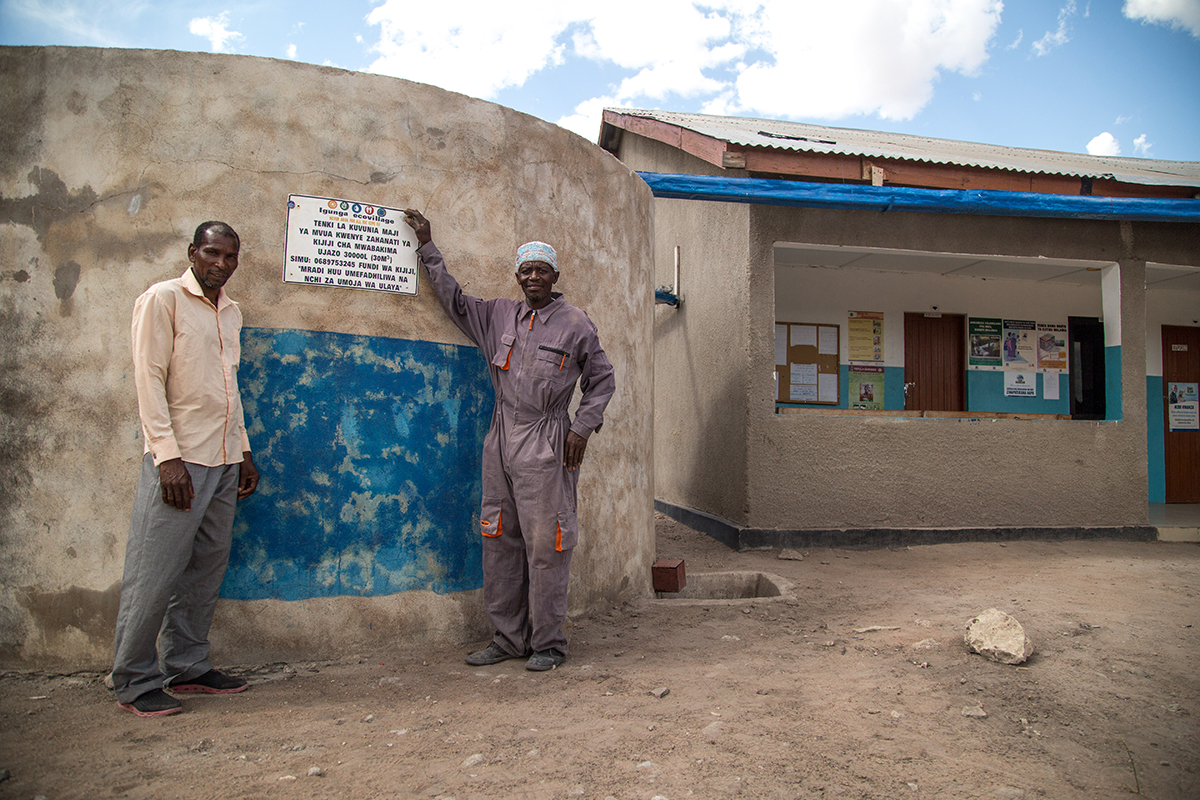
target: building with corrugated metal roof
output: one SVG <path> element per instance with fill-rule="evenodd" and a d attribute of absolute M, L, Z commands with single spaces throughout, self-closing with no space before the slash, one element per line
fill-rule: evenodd
<path fill-rule="evenodd" d="M 598 143 L 642 175 L 654 192 L 656 281 L 655 394 L 655 506 L 738 547 L 854 545 L 1006 538 L 1152 538 L 1151 507 L 1200 502 L 1200 430 L 1196 430 L 1196 390 L 1200 380 L 1200 163 L 1079 155 L 768 120 L 608 108 Z"/>

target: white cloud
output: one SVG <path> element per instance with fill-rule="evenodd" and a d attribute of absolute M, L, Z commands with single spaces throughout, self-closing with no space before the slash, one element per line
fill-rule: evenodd
<path fill-rule="evenodd" d="M 1122 13 L 1131 20 L 1140 20 L 1144 23 L 1151 23 L 1167 25 L 1189 31 L 1193 37 L 1200 38 L 1200 0 L 1126 0 Z"/>
<path fill-rule="evenodd" d="M 493 98 L 503 88 L 522 85 L 530 76 L 544 68 L 561 62 L 564 46 L 558 39 L 571 19 L 564 11 L 570 4 L 548 0 L 525 0 L 518 14 L 508 5 L 493 2 L 411 3 L 400 0 L 387 0 L 369 13 L 367 23 L 380 26 L 380 40 L 370 48 L 379 54 L 369 71 L 427 83 L 485 99 Z"/>
<path fill-rule="evenodd" d="M 603 106 L 669 106 L 672 98 L 694 98 L 707 113 L 754 114 L 795 118 L 836 119 L 857 113 L 893 119 L 910 119 L 931 100 L 935 83 L 944 72 L 974 75 L 988 59 L 988 48 L 1001 20 L 1002 0 L 844 0 L 835 4 L 786 0 L 610 0 L 601 4 L 579 0 L 527 0 L 516 15 L 510 8 L 479 0 L 427 5 L 385 0 L 366 19 L 380 30 L 370 71 L 416 80 L 487 99 L 569 59 L 585 59 L 621 76 L 558 122 L 594 139 Z"/>
<path fill-rule="evenodd" d="M 189 33 L 209 40 L 212 53 L 225 53 L 232 52 L 231 43 L 244 40 L 243 34 L 228 29 L 228 12 L 223 12 L 215 17 L 203 17 L 193 18 L 189 24 Z"/>
<path fill-rule="evenodd" d="M 297 55 L 297 46 L 294 44 L 289 44 L 286 50 L 286 54 L 288 59 L 296 60 Z"/>
<path fill-rule="evenodd" d="M 1076 0 L 1069 0 L 1059 12 L 1057 30 L 1049 31 L 1040 39 L 1033 44 L 1033 49 L 1038 56 L 1043 56 L 1070 41 L 1070 32 L 1069 23 L 1070 19 L 1077 11 Z"/>
<path fill-rule="evenodd" d="M 847 0 L 834 4 L 775 2 L 766 5 L 754 21 L 758 23 L 756 47 L 767 51 L 774 59 L 754 62 L 736 80 L 742 108 L 775 116 L 803 116 L 833 119 L 854 114 L 874 114 L 887 119 L 910 119 L 932 98 L 934 84 L 943 71 L 974 75 L 988 58 L 988 45 L 999 24 L 1002 5 L 998 0 L 914 0 L 904 3 L 881 0 Z"/>
<path fill-rule="evenodd" d="M 1115 156 L 1120 155 L 1121 150 L 1118 142 L 1109 132 L 1103 132 L 1092 139 L 1086 146 L 1087 152 L 1092 155 L 1111 156 Z"/>
<path fill-rule="evenodd" d="M 600 130 L 603 109 L 607 107 L 619 107 L 623 105 L 619 100 L 611 96 L 591 98 L 577 105 L 573 113 L 558 120 L 556 124 L 573 132 L 593 142 L 597 140 Z"/>
<path fill-rule="evenodd" d="M 1150 151 L 1153 145 L 1147 139 L 1147 135 L 1143 133 L 1134 140 L 1135 153 L 1139 154 L 1143 157 L 1150 157 Z"/>

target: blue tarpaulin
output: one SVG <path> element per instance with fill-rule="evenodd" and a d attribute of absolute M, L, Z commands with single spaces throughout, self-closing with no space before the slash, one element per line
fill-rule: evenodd
<path fill-rule="evenodd" d="M 1034 217 L 1200 223 L 1200 199 L 1120 198 L 990 190 L 941 190 L 849 184 L 833 184 L 783 180 L 638 172 L 656 197 L 847 210 L 892 211 Z"/>

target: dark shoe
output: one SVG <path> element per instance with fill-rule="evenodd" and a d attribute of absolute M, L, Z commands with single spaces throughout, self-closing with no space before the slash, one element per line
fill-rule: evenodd
<path fill-rule="evenodd" d="M 465 657 L 465 661 L 468 665 L 475 666 L 482 666 L 495 664 L 507 660 L 521 657 L 509 653 L 505 651 L 494 642 L 483 649 L 472 653 Z"/>
<path fill-rule="evenodd" d="M 562 664 L 565 659 L 565 655 L 554 649 L 535 652 L 528 660 L 526 664 L 526 669 L 532 671 L 545 671 L 553 669 Z"/>
<path fill-rule="evenodd" d="M 118 707 L 141 717 L 151 717 L 171 715 L 182 712 L 182 705 L 179 700 L 167 694 L 161 689 L 154 689 L 144 693 L 129 703 L 118 703 Z"/>
<path fill-rule="evenodd" d="M 249 688 L 246 680 L 225 675 L 217 670 L 212 669 L 202 675 L 184 682 L 173 684 L 168 687 L 174 693 L 192 693 L 225 694 L 241 692 Z"/>

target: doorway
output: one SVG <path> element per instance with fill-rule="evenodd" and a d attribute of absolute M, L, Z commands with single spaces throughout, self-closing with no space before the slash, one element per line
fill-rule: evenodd
<path fill-rule="evenodd" d="M 1104 327 L 1101 319 L 1092 317 L 1068 317 L 1068 330 L 1070 402 L 1071 419 L 1094 420 L 1106 419 Z"/>
<path fill-rule="evenodd" d="M 1195 387 L 1200 383 L 1200 328 L 1162 325 L 1162 340 L 1165 483 L 1165 502 L 1170 503 L 1200 503 L 1200 430 L 1172 430 L 1171 399 L 1182 401 L 1186 384 Z"/>
<path fill-rule="evenodd" d="M 966 411 L 965 374 L 965 315 L 904 313 L 904 386 L 906 410 L 939 411 Z"/>

